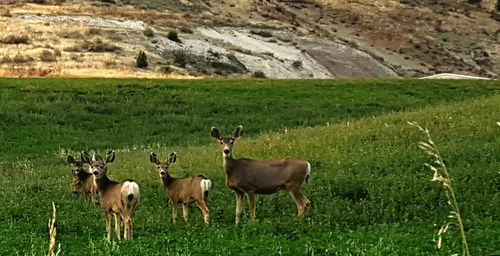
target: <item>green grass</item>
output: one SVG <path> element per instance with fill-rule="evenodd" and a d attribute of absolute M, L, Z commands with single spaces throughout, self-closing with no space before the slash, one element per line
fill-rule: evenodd
<path fill-rule="evenodd" d="M 246 136 L 254 136 L 263 132 L 288 128 L 316 126 L 369 117 L 391 112 L 425 108 L 433 105 L 480 97 L 498 93 L 500 89 L 495 82 L 480 82 L 474 81 L 458 82 L 411 80 L 376 81 L 364 80 L 355 81 L 307 80 L 274 81 L 270 80 L 241 80 L 175 81 L 142 80 L 0 79 L 0 161 L 38 157 L 66 151 L 96 149 L 100 151 L 109 149 L 143 147 L 204 145 L 210 142 L 209 130 L 213 126 L 229 129 L 241 124 L 245 126 Z"/>
<path fill-rule="evenodd" d="M 422 165 L 429 159 L 415 145 L 424 139 L 418 131 L 407 125 L 405 121 L 416 121 L 429 128 L 443 154 L 453 180 L 472 255 L 500 254 L 498 239 L 500 235 L 500 176 L 498 167 L 500 158 L 500 129 L 496 124 L 500 107 L 500 84 L 493 81 L 367 80 L 301 80 L 287 81 L 265 80 L 215 80 L 183 81 L 139 80 L 0 79 L 0 192 L 2 198 L 0 208 L 0 255 L 44 254 L 48 246 L 47 222 L 51 215 L 51 202 L 55 201 L 58 212 L 58 239 L 65 255 L 276 255 L 449 255 L 459 251 L 459 233 L 455 226 L 445 237 L 443 249 L 437 250 L 432 239 L 449 212 L 445 197 L 439 184 L 431 182 L 432 173 Z M 219 146 L 209 137 L 210 127 L 216 126 L 227 134 L 240 124 L 244 126 L 244 136 L 234 147 L 234 156 L 265 159 L 290 155 L 300 156 L 312 163 L 311 179 L 302 189 L 312 202 L 309 218 L 298 220 L 292 199 L 284 192 L 258 198 L 256 223 L 248 222 L 248 212 L 244 209 L 242 225 L 234 227 L 234 194 L 225 185 Z M 108 149 L 117 150 L 116 159 L 109 167 L 110 178 L 117 180 L 132 178 L 140 184 L 142 197 L 134 224 L 134 240 L 126 242 L 114 239 L 110 245 L 104 240 L 104 220 L 101 210 L 83 197 L 70 193 L 70 169 L 64 160 L 67 154 L 88 150 L 103 153 Z M 163 159 L 172 151 L 178 152 L 178 161 L 171 167 L 172 175 L 179 177 L 204 174 L 214 182 L 209 198 L 211 225 L 205 226 L 198 210 L 192 206 L 188 225 L 179 220 L 174 226 L 157 173 L 147 157 L 152 149 Z"/>

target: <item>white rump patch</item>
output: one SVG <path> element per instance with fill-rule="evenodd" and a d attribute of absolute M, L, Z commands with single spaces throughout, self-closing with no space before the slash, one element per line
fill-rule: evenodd
<path fill-rule="evenodd" d="M 200 184 L 202 191 L 202 192 L 206 192 L 210 190 L 212 185 L 211 181 L 208 179 L 202 179 L 200 183 Z"/>
<path fill-rule="evenodd" d="M 310 175 L 311 167 L 309 162 L 305 162 L 307 163 L 307 168 L 306 171 L 307 169 L 306 177 Z"/>
<path fill-rule="evenodd" d="M 135 205 L 138 201 L 140 197 L 140 193 L 138 184 L 134 182 L 129 181 L 125 181 L 121 189 L 122 199 L 126 202 L 131 205 Z"/>

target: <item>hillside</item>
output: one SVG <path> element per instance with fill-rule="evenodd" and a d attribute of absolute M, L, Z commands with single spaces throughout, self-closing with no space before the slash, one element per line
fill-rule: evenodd
<path fill-rule="evenodd" d="M 384 0 L 375 2 L 366 0 L 340 1 L 235 1 L 190 1 L 186 0 L 152 1 L 131 0 L 81 1 L 60 0 L 6 1 L 0 7 L 0 26 L 3 32 L 0 39 L 0 76 L 15 76 L 191 77 L 232 76 L 246 76 L 282 78 L 375 77 L 420 76 L 446 72 L 493 77 L 500 75 L 499 54 L 500 33 L 499 26 L 500 13 L 495 10 L 495 0 L 484 0 L 478 5 L 469 4 L 465 1 Z M 135 60 L 140 50 L 146 51 L 149 65 L 146 69 L 135 68 Z"/>

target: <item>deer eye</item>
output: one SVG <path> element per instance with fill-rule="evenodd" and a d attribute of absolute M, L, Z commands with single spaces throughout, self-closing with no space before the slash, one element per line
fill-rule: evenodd
<path fill-rule="evenodd" d="M 221 140 L 220 142 L 221 146 L 223 143 Z"/>
<path fill-rule="evenodd" d="M 104 167 L 104 165 L 100 165 L 99 168 L 103 169 Z"/>

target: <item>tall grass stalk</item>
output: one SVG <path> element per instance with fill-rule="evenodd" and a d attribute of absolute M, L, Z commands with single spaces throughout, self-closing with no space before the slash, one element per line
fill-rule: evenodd
<path fill-rule="evenodd" d="M 48 223 L 49 233 L 50 239 L 48 252 L 48 256 L 56 256 L 60 255 L 61 250 L 60 248 L 60 244 L 58 244 L 58 249 L 56 253 L 54 253 L 55 246 L 56 242 L 56 237 L 57 233 L 56 226 L 56 208 L 54 202 L 52 202 L 53 208 L 53 216 L 51 219 L 50 218 Z"/>
<path fill-rule="evenodd" d="M 447 218 L 455 219 L 459 227 L 462 240 L 462 255 L 469 256 L 469 251 L 464 226 L 460 213 L 460 212 L 448 170 L 444 162 L 441 154 L 431 137 L 429 130 L 420 126 L 417 122 L 408 122 L 409 125 L 417 128 L 427 136 L 427 142 L 418 142 L 418 147 L 434 159 L 431 164 L 426 163 L 425 165 L 431 169 L 434 173 L 431 181 L 436 181 L 441 183 L 443 187 L 451 209 L 450 214 Z M 442 235 L 447 232 L 449 227 L 452 222 L 446 220 L 445 223 L 438 232 L 438 237 L 437 244 L 438 250 L 441 246 L 442 240 Z"/>

